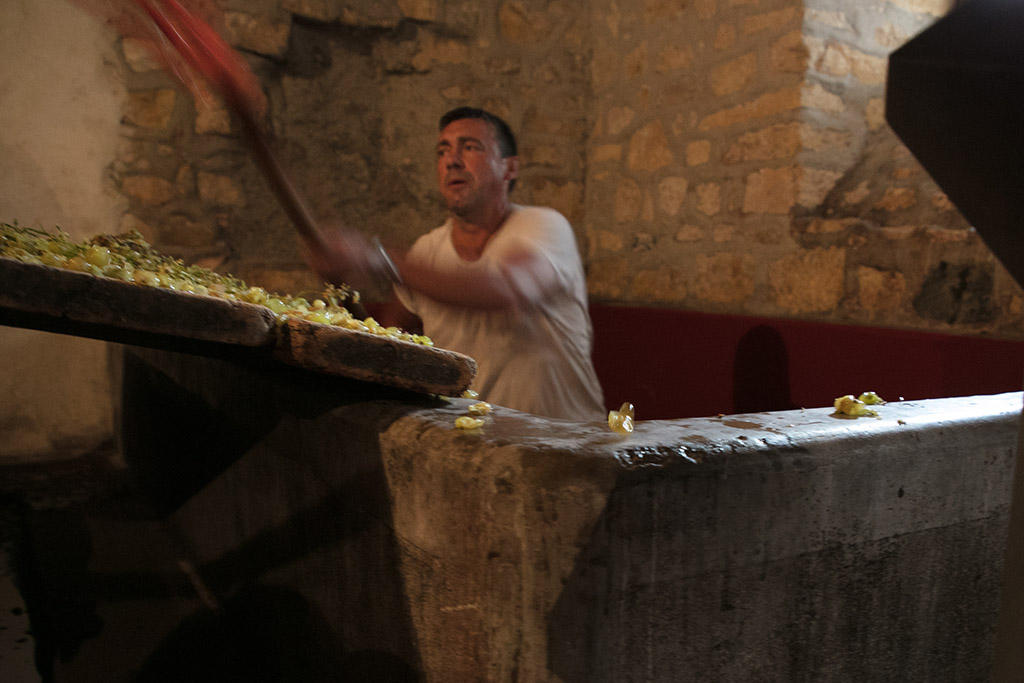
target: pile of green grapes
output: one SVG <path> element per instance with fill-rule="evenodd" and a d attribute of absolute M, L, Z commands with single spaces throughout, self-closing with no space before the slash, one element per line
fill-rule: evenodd
<path fill-rule="evenodd" d="M 434 345 L 429 337 L 405 332 L 396 327 L 384 327 L 371 317 L 361 320 L 352 315 L 342 304 L 346 301 L 359 302 L 359 293 L 346 286 L 327 285 L 322 293 L 311 301 L 306 298 L 269 292 L 260 287 L 250 286 L 232 275 L 223 275 L 197 265 L 186 265 L 183 261 L 158 252 L 136 230 L 120 235 L 99 235 L 83 242 L 74 242 L 61 229 L 54 233 L 15 224 L 0 223 L 0 256 L 24 262 L 83 272 L 99 277 L 111 278 L 126 282 L 265 306 L 277 315 L 281 321 L 293 318 L 375 334 L 429 346 Z"/>

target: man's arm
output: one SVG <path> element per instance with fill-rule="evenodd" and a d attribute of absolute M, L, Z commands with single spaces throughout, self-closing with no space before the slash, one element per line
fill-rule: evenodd
<path fill-rule="evenodd" d="M 435 268 L 422 261 L 410 256 L 394 258 L 405 287 L 419 292 L 436 301 L 458 306 L 483 309 L 514 309 L 528 307 L 551 295 L 557 287 L 557 277 L 553 266 L 542 254 L 523 250 L 503 255 L 494 268 L 462 269 L 458 271 L 447 271 Z"/>
<path fill-rule="evenodd" d="M 541 253 L 524 248 L 505 253 L 494 268 L 462 269 L 458 271 L 441 270 L 409 255 L 390 254 L 403 286 L 422 293 L 435 301 L 469 308 L 510 310 L 528 307 L 552 294 L 558 286 L 557 274 L 551 262 Z M 325 238 L 326 247 L 321 250 L 306 250 L 307 260 L 314 271 L 330 283 L 346 282 L 358 288 L 367 284 L 370 280 L 390 278 L 385 256 L 358 234 L 350 231 L 340 231 Z"/>

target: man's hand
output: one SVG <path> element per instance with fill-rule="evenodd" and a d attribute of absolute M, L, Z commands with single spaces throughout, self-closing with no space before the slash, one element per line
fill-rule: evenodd
<path fill-rule="evenodd" d="M 302 243 L 305 258 L 310 267 L 325 281 L 335 284 L 347 284 L 358 289 L 363 289 L 380 280 L 382 266 L 377 252 L 359 232 L 337 228 L 326 232 L 322 236 L 322 245 L 314 247 L 307 242 Z"/>

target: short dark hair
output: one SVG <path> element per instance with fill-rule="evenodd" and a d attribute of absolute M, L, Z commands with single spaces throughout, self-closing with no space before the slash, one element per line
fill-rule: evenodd
<path fill-rule="evenodd" d="M 483 109 L 464 106 L 450 110 L 441 117 L 439 123 L 439 130 L 442 130 L 454 121 L 465 119 L 480 119 L 489 123 L 493 129 L 503 158 L 514 156 L 518 155 L 515 137 L 509 125 L 499 117 Z"/>

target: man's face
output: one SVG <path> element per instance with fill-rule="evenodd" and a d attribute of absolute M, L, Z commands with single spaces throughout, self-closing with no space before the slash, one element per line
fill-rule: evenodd
<path fill-rule="evenodd" d="M 476 210 L 505 199 L 507 183 L 515 174 L 514 157 L 503 158 L 492 126 L 486 120 L 468 118 L 453 121 L 440 132 L 437 147 L 437 168 L 440 190 L 449 211 L 460 216 L 469 216 Z"/>

